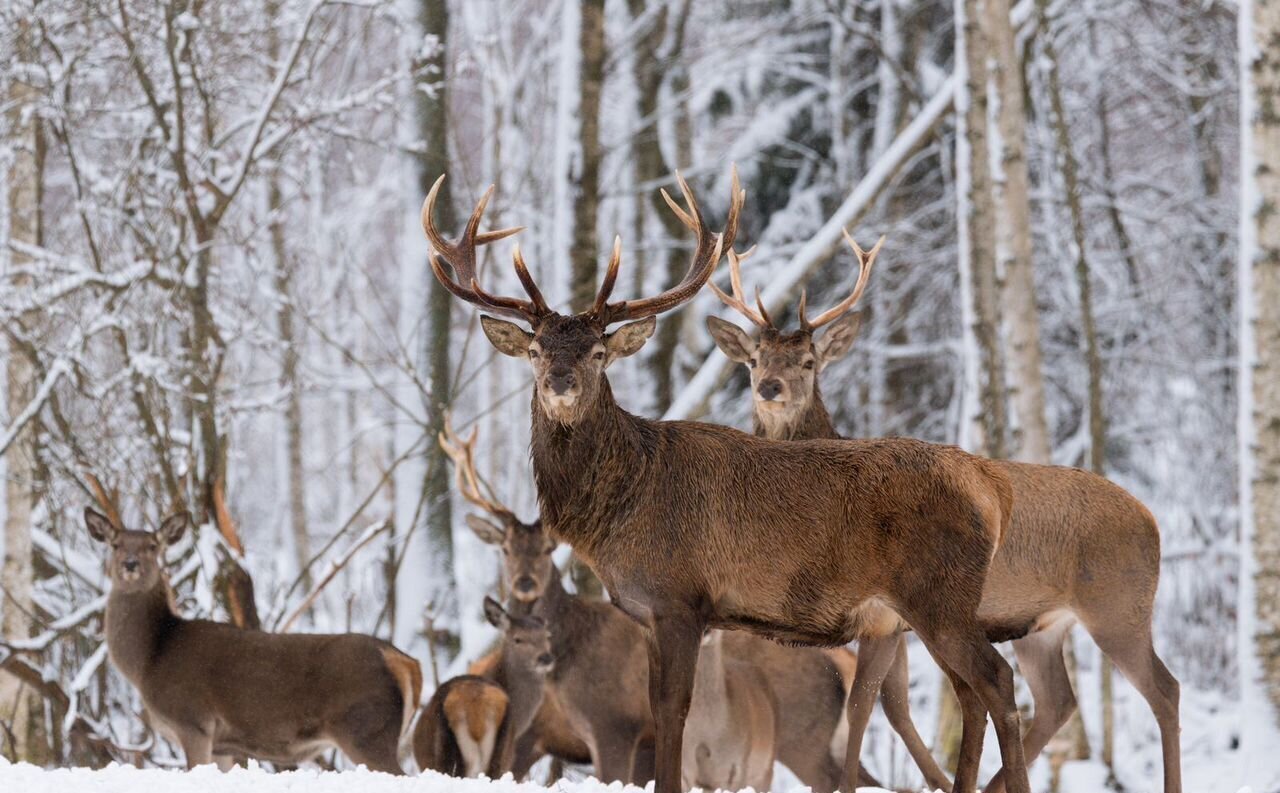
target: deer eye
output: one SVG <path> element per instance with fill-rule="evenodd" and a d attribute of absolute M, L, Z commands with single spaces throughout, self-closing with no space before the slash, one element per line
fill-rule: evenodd
<path fill-rule="evenodd" d="M 748 366 L 753 368 L 757 366 L 758 362 L 756 358 L 753 357 L 748 360 Z"/>
<path fill-rule="evenodd" d="M 531 348 L 528 350 L 528 354 L 531 359 L 536 359 L 540 357 L 539 352 L 535 349 Z"/>
<path fill-rule="evenodd" d="M 815 362 L 812 360 L 807 360 L 803 365 L 804 370 L 813 370 L 815 367 Z"/>
<path fill-rule="evenodd" d="M 592 358 L 595 360 L 603 360 L 605 357 L 605 351 L 597 351 L 593 353 Z"/>

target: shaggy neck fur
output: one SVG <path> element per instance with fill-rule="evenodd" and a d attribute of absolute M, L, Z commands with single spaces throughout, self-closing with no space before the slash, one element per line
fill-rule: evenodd
<path fill-rule="evenodd" d="M 805 411 L 796 417 L 775 417 L 758 409 L 753 412 L 754 435 L 776 440 L 838 439 L 842 437 L 836 432 L 831 418 L 826 408 L 815 379 L 813 394 Z"/>

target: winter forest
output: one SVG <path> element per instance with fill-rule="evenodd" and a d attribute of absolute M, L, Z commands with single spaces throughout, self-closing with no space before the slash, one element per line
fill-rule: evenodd
<path fill-rule="evenodd" d="M 0 4 L 0 388 L 0 551 L 0 788 L 43 785 L 30 767 L 185 769 L 191 750 L 163 727 L 108 643 L 112 548 L 119 528 L 155 531 L 176 614 L 280 634 L 370 634 L 417 660 L 424 705 L 442 684 L 512 650 L 531 621 L 485 605 L 520 601 L 510 576 L 515 532 L 493 522 L 537 520 L 530 414 L 536 369 L 495 349 L 477 311 L 434 276 L 420 210 L 435 185 L 434 223 L 447 240 L 463 239 L 475 203 L 494 186 L 479 230 L 521 229 L 475 250 L 476 281 L 494 295 L 525 295 L 511 259 L 515 244 L 552 310 L 589 311 L 620 239 L 615 300 L 637 301 L 678 285 L 703 248 L 660 191 L 687 209 L 682 176 L 712 232 L 738 217 L 736 239 L 701 290 L 682 309 L 663 315 L 642 350 L 607 364 L 613 396 L 631 414 L 760 431 L 755 353 L 724 343 L 723 319 L 751 337 L 804 326 L 862 288 L 854 319 L 814 331 L 822 403 L 844 438 L 918 438 L 1001 460 L 1081 468 L 1105 476 L 1147 506 L 1160 530 L 1150 576 L 1123 566 L 1121 541 L 1104 537 L 1081 563 L 1082 579 L 1113 574 L 1108 602 L 1154 588 L 1153 646 L 1180 686 L 1182 787 L 1190 793 L 1280 792 L 1280 92 L 1280 3 L 1270 0 L 9 0 Z M 1066 723 L 1026 757 L 1033 791 L 1164 791 L 1161 726 L 1146 698 L 1085 619 L 1062 632 Z M 906 633 L 905 707 L 948 780 L 961 764 L 964 708 L 918 633 Z M 860 748 L 867 780 L 896 791 L 936 787 L 877 705 Z M 566 598 L 595 603 L 616 599 L 570 542 L 546 545 Z M 602 778 L 603 739 L 584 739 L 590 756 L 532 758 L 531 783 Z M 1056 707 L 1037 693 L 1024 651 L 1002 642 L 1023 724 Z M 773 789 L 822 788 L 787 758 L 785 723 L 778 733 Z M 989 725 L 977 779 L 983 785 L 1002 767 L 1001 743 Z M 324 751 L 319 769 L 354 769 L 351 752 Z M 693 562 L 676 557 L 647 559 L 656 579 Z M 697 677 L 720 654 L 716 631 L 703 641 Z M 106 790 L 140 784 L 119 769 L 99 772 Z M 204 659 L 228 690 L 244 678 Z M 734 470 L 705 466 L 698 479 L 733 478 Z M 737 216 L 731 165 L 746 197 Z M 462 286 L 470 277 L 436 244 Z M 640 632 L 628 651 L 646 663 Z M 86 528 L 86 506 L 107 522 Z"/>

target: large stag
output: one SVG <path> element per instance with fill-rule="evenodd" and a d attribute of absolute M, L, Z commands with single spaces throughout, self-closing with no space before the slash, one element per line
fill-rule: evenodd
<path fill-rule="evenodd" d="M 656 316 L 691 300 L 710 276 L 723 250 L 732 248 L 743 200 L 735 174 L 728 218 L 720 235 L 706 228 L 688 185 L 679 180 L 689 211 L 664 198 L 697 239 L 688 272 L 678 284 L 652 298 L 609 302 L 621 261 L 619 240 L 590 311 L 562 316 L 548 307 L 517 247 L 512 256 L 527 299 L 488 294 L 476 280 L 475 253 L 484 197 L 457 243 L 449 243 L 435 227 L 431 214 L 439 182 L 424 201 L 423 226 L 433 248 L 430 263 L 437 278 L 456 298 L 531 325 L 532 333 L 511 322 L 482 315 L 482 328 L 499 352 L 528 361 L 534 374 L 531 454 L 543 522 L 551 535 L 572 545 L 614 595 L 614 603 L 646 628 L 651 706 L 656 728 L 656 793 L 680 791 L 682 734 L 690 703 L 700 638 L 706 626 L 747 629 L 785 642 L 830 646 L 845 644 L 857 637 L 895 634 L 905 620 L 950 674 L 964 713 L 963 744 L 978 746 L 990 710 L 1013 793 L 1029 793 L 1010 668 L 988 641 L 976 617 L 985 574 L 1008 520 L 1012 497 L 1009 482 L 992 463 L 954 448 L 912 440 L 779 442 L 700 422 L 657 422 L 629 414 L 616 403 L 605 370 L 614 361 L 636 353 L 655 330 Z M 972 790 L 977 764 L 959 770 L 957 791 Z M 854 788 L 857 755 L 846 757 L 844 789 Z"/>
<path fill-rule="evenodd" d="M 122 529 L 91 508 L 83 513 L 90 536 L 111 546 L 109 569 L 111 586 L 104 619 L 108 654 L 115 667 L 138 689 L 154 727 L 182 747 L 188 768 L 216 760 L 225 767 L 236 754 L 289 765 L 310 759 L 334 745 L 353 761 L 387 773 L 402 774 L 397 758 L 398 744 L 417 707 L 423 680 L 418 662 L 386 642 L 361 634 L 322 635 L 274 634 L 203 620 L 187 620 L 176 614 L 163 565 L 164 549 L 182 536 L 190 520 L 186 512 L 166 519 L 156 533 Z"/>
<path fill-rule="evenodd" d="M 990 568 L 977 618 L 991 637 L 1010 640 L 1035 702 L 1035 712 L 1023 741 L 1024 756 L 1034 759 L 1075 710 L 1076 700 L 1064 661 L 1063 642 L 1077 619 L 1150 704 L 1162 734 L 1165 792 L 1181 791 L 1178 706 L 1179 685 L 1156 654 L 1152 641 L 1152 611 L 1159 575 L 1160 537 L 1151 512 L 1124 490 L 1098 475 L 1072 468 L 999 461 L 995 463 L 1013 484 L 1014 502 L 1011 524 Z M 747 304 L 740 272 L 742 258 L 729 253 L 731 295 L 711 284 L 718 297 L 760 329 L 755 339 L 732 323 L 709 316 L 706 324 L 723 353 L 749 368 L 756 435 L 780 439 L 840 438 L 822 399 L 817 374 L 850 350 L 861 319 L 853 310 L 866 287 L 880 243 L 865 253 L 846 235 L 860 266 L 853 292 L 832 308 L 809 320 L 802 294 L 796 331 L 782 332 L 757 300 L 756 309 Z M 860 662 L 849 702 L 850 752 L 858 751 L 878 688 L 897 652 L 889 637 L 871 638 L 860 643 Z M 933 788 L 947 784 L 932 757 L 911 752 Z M 1004 790 L 1005 770 L 989 782 L 988 793 Z"/>

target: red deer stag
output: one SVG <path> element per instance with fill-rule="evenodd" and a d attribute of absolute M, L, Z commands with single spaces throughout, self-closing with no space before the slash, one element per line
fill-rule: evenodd
<path fill-rule="evenodd" d="M 1010 639 L 1036 704 L 1023 744 L 1026 758 L 1034 759 L 1075 710 L 1076 702 L 1064 661 L 1063 642 L 1077 618 L 1149 703 L 1162 733 L 1165 792 L 1181 791 L 1177 683 L 1156 654 L 1152 642 L 1152 612 L 1159 574 L 1160 537 L 1151 512 L 1124 490 L 1097 475 L 1074 468 L 995 461 L 1013 485 L 1014 505 L 1010 526 L 989 570 L 977 617 L 992 639 Z M 781 439 L 839 438 L 821 396 L 817 375 L 851 348 L 861 317 L 852 311 L 867 284 L 879 245 L 865 253 L 845 234 L 861 268 L 854 289 L 842 302 L 811 320 L 806 316 L 804 295 L 798 312 L 799 330 L 781 332 L 758 302 L 755 310 L 747 304 L 740 275 L 740 258 L 730 254 L 731 296 L 711 285 L 721 299 L 761 329 L 756 340 L 731 323 L 709 316 L 707 325 L 721 351 L 749 368 L 756 435 Z M 864 641 L 859 650 L 860 665 L 849 704 L 851 752 L 859 747 L 880 682 L 895 657 L 895 646 L 887 638 Z M 931 757 L 911 751 L 931 787 L 944 787 L 945 779 Z M 989 792 L 1004 790 L 1003 771 L 988 783 Z M 905 708 L 890 719 L 901 734 L 898 720 L 910 718 Z"/>
<path fill-rule="evenodd" d="M 564 736 L 574 734 L 558 697 L 565 697 L 576 716 L 574 722 L 584 735 L 610 724 L 629 725 L 637 712 L 645 717 L 640 755 L 644 755 L 653 732 L 648 699 L 648 661 L 641 627 L 614 607 L 578 599 L 562 589 L 561 574 L 550 556 L 557 544 L 544 531 L 541 522 L 525 523 L 487 493 L 475 468 L 476 430 L 465 439 L 456 435 L 448 421 L 439 442 L 454 462 L 458 492 L 490 517 L 471 514 L 465 519 L 481 540 L 502 549 L 505 578 L 510 596 L 508 609 L 532 609 L 548 618 L 554 635 L 558 626 L 593 628 L 596 636 L 569 634 L 557 639 L 560 674 L 556 676 L 531 731 L 518 744 L 515 772 L 519 778 L 545 751 L 572 762 L 581 760 Z M 748 661 L 763 673 L 777 707 L 777 759 L 817 793 L 832 793 L 839 783 L 847 738 L 843 715 L 847 692 L 843 680 L 843 667 L 857 660 L 845 649 L 827 651 L 804 647 L 791 648 L 736 630 L 723 637 L 730 663 Z M 471 670 L 476 674 L 493 675 L 502 654 L 497 651 L 491 660 L 483 659 Z M 652 775 L 652 766 L 642 763 L 632 774 L 633 781 L 644 782 Z M 598 669 L 628 670 L 626 674 L 601 681 Z M 863 785 L 880 786 L 864 769 L 859 773 Z M 608 716 L 614 710 L 628 716 Z"/>
<path fill-rule="evenodd" d="M 476 777 L 483 773 L 491 779 L 497 779 L 512 769 L 515 737 L 528 729 L 542 703 L 546 676 L 554 666 L 546 622 L 537 617 L 510 616 L 494 599 L 485 598 L 484 609 L 487 620 L 502 632 L 504 652 L 497 682 L 472 675 L 459 676 L 448 681 L 433 695 L 414 731 L 413 748 L 419 767 L 457 776 Z"/>
<path fill-rule="evenodd" d="M 118 528 L 109 519 L 90 508 L 83 513 L 90 536 L 112 548 L 108 566 L 112 586 L 106 606 L 105 631 L 109 656 L 114 666 L 138 689 L 155 729 L 181 746 L 189 768 L 218 759 L 220 766 L 238 754 L 282 764 L 300 763 L 335 745 L 353 761 L 379 771 L 401 774 L 396 751 L 417 707 L 423 682 L 418 662 L 386 642 L 361 634 L 322 635 L 272 634 L 209 621 L 184 619 L 175 612 L 163 564 L 164 549 L 182 536 L 190 520 L 186 512 L 166 518 L 156 533 Z"/>
<path fill-rule="evenodd" d="M 681 789 L 682 739 L 704 627 L 738 628 L 792 643 L 833 646 L 864 636 L 895 634 L 905 619 L 949 672 L 964 713 L 964 744 L 978 745 L 990 710 L 1014 793 L 1029 793 L 1010 667 L 988 641 L 976 617 L 986 573 L 1011 511 L 1011 487 L 994 464 L 958 449 L 909 439 L 780 442 L 705 423 L 652 421 L 627 413 L 615 402 L 605 370 L 612 362 L 637 352 L 656 329 L 656 316 L 691 300 L 710 276 L 723 249 L 731 249 L 744 196 L 735 177 L 728 219 L 720 235 L 707 229 L 687 184 L 679 180 L 689 211 L 663 196 L 697 239 L 688 272 L 678 284 L 654 297 L 610 303 L 621 259 L 619 240 L 590 311 L 564 316 L 549 308 L 516 247 L 512 259 L 528 299 L 494 295 L 480 288 L 474 266 L 480 211 L 474 211 L 459 242 L 450 244 L 435 228 L 431 213 L 439 183 L 424 201 L 423 227 L 432 245 L 431 266 L 439 281 L 459 299 L 529 324 L 532 330 L 482 314 L 482 328 L 499 352 L 529 361 L 533 374 L 531 455 L 543 521 L 549 534 L 570 544 L 613 594 L 615 604 L 646 628 L 651 706 L 656 728 L 656 793 L 676 793 Z M 845 789 L 853 789 L 857 755 L 846 757 Z M 961 770 L 960 779 L 976 778 L 977 767 Z"/>

